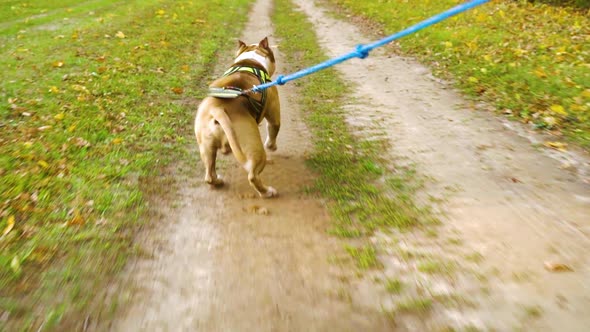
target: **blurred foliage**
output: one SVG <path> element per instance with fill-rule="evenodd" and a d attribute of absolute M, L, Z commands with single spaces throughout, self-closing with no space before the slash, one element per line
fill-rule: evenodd
<path fill-rule="evenodd" d="M 530 2 L 539 3 L 543 3 L 551 5 L 575 7 L 583 9 L 590 9 L 590 0 L 527 0 Z"/>

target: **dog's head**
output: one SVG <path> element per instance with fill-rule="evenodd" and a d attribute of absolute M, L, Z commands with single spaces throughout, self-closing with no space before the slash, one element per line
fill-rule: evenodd
<path fill-rule="evenodd" d="M 236 54 L 236 58 L 234 64 L 242 61 L 248 60 L 256 62 L 262 66 L 267 72 L 271 77 L 274 73 L 276 68 L 274 55 L 269 45 L 267 36 L 257 44 L 248 45 L 240 40 L 239 43 L 239 48 Z"/>

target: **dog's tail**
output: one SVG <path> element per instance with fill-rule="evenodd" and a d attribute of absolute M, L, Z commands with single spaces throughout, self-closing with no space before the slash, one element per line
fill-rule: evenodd
<path fill-rule="evenodd" d="M 241 148 L 234 129 L 230 120 L 225 110 L 220 107 L 216 107 L 210 112 L 214 118 L 220 125 L 225 133 L 233 153 L 237 160 L 242 164 L 246 163 L 247 159 Z"/>

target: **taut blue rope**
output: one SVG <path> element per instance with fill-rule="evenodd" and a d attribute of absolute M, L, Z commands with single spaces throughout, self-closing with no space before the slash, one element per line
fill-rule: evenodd
<path fill-rule="evenodd" d="M 278 76 L 275 81 L 259 85 L 252 88 L 251 91 L 255 92 L 259 92 L 272 86 L 277 85 L 282 85 L 288 82 L 308 75 L 335 65 L 353 58 L 358 58 L 362 59 L 366 58 L 371 50 L 389 43 L 392 41 L 416 32 L 429 26 L 437 23 L 448 18 L 488 2 L 490 0 L 474 0 L 452 8 L 444 12 L 434 16 L 406 29 L 375 42 L 365 45 L 357 45 L 355 50 L 351 52 L 329 60 L 286 76 L 282 75 Z"/>

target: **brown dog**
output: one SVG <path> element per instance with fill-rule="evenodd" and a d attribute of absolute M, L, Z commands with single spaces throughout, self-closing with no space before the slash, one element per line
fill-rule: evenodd
<path fill-rule="evenodd" d="M 199 147 L 201 158 L 206 169 L 205 182 L 215 186 L 223 186 L 223 181 L 216 173 L 215 165 L 217 150 L 227 153 L 231 150 L 238 161 L 247 171 L 249 184 L 265 199 L 279 195 L 273 187 L 264 185 L 260 179 L 260 174 L 266 165 L 266 154 L 261 139 L 258 127 L 263 118 L 267 120 L 267 127 L 268 135 L 264 146 L 270 150 L 276 150 L 276 139 L 280 126 L 280 106 L 277 88 L 273 86 L 260 93 L 249 93 L 233 98 L 224 98 L 209 96 L 204 99 L 199 106 L 195 121 L 195 132 Z M 262 83 L 268 82 L 275 71 L 275 60 L 274 55 L 268 44 L 268 39 L 264 38 L 259 44 L 247 45 L 241 41 L 233 64 L 223 77 L 216 80 L 211 84 L 210 88 L 225 88 L 234 91 L 244 91 Z"/>

